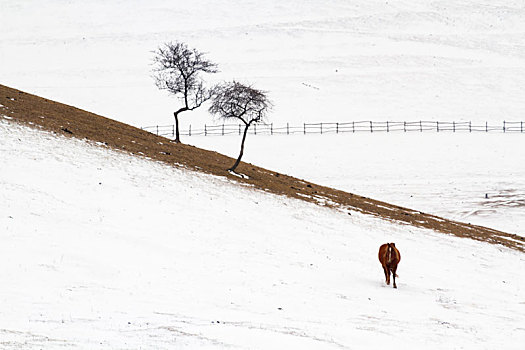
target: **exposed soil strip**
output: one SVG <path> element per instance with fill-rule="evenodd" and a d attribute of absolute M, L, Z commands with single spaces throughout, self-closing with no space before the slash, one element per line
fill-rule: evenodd
<path fill-rule="evenodd" d="M 384 219 L 430 229 L 443 233 L 501 245 L 525 252 L 525 238 L 520 236 L 480 226 L 453 221 L 327 187 L 258 167 L 248 163 L 241 163 L 237 169 L 238 173 L 247 175 L 243 178 L 230 173 L 226 170 L 233 164 L 234 159 L 218 153 L 183 144 L 177 144 L 164 137 L 160 137 L 132 126 L 73 107 L 0 85 L 0 118 L 10 121 L 41 128 L 62 135 L 99 142 L 112 148 L 147 157 L 173 165 L 228 178 L 274 194 L 284 195 L 325 206 L 372 215 Z"/>

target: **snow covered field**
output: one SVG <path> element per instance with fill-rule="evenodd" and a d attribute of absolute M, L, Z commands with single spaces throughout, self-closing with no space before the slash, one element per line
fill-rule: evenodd
<path fill-rule="evenodd" d="M 165 41 L 181 40 L 209 53 L 209 57 L 220 65 L 221 72 L 210 78 L 210 82 L 235 79 L 255 83 L 258 88 L 268 90 L 275 107 L 270 120 L 276 123 L 339 122 L 362 120 L 473 120 L 499 123 L 503 120 L 525 120 L 525 4 L 521 1 L 429 1 L 377 1 L 373 0 L 339 1 L 168 1 L 162 0 L 140 1 L 24 1 L 0 0 L 0 82 L 138 126 L 171 124 L 177 101 L 156 89 L 150 76 L 152 51 Z M 246 160 L 310 180 L 460 220 L 473 222 L 520 234 L 525 231 L 524 139 L 520 136 L 455 135 L 393 136 L 367 134 L 356 137 L 328 137 L 248 139 Z M 237 156 L 237 139 L 192 139 L 185 141 Z M 209 114 L 203 109 L 181 116 L 182 128 L 210 123 Z M 278 149 L 280 157 L 271 156 Z"/>
<path fill-rule="evenodd" d="M 521 349 L 525 340 L 524 255 L 509 249 L 390 223 L 353 213 L 349 214 L 240 187 L 225 179 L 173 168 L 79 141 L 44 133 L 0 121 L 0 280 L 0 347 L 9 349 L 98 348 L 233 348 L 369 349 L 381 344 L 406 349 L 436 348 L 491 349 Z M 380 243 L 394 240 L 402 253 L 397 290 L 385 285 L 376 253 Z"/>
<path fill-rule="evenodd" d="M 255 164 L 314 182 L 451 219 L 485 226 L 525 236 L 525 134 L 445 133 L 366 133 L 335 135 L 315 135 L 275 136 L 248 135 L 243 160 Z M 240 142 L 239 136 L 186 136 L 183 141 L 199 147 L 214 150 L 232 157 L 238 157 Z"/>
<path fill-rule="evenodd" d="M 0 80 L 4 84 L 51 98 L 137 126 L 171 123 L 176 101 L 155 88 L 151 74 L 152 51 L 165 41 L 181 40 L 208 53 L 210 58 L 218 63 L 221 71 L 211 81 L 238 79 L 268 91 L 275 104 L 275 119 L 283 122 L 374 120 L 522 120 L 525 113 L 525 4 L 520 0 L 465 1 L 435 0 L 390 1 L 368 0 L 251 1 L 229 0 L 210 1 L 162 0 L 66 1 L 0 0 Z M 210 119 L 204 109 L 193 113 L 194 123 L 201 124 Z M 188 125 L 190 117 L 181 117 L 181 123 Z"/>
<path fill-rule="evenodd" d="M 405 349 L 435 348 L 522 349 L 525 339 L 524 256 L 507 249 L 325 209 L 301 202 L 239 188 L 226 180 L 180 170 L 74 141 L 0 123 L 0 280 L 0 348 L 174 348 L 373 348 L 383 343 Z M 367 120 L 524 120 L 525 108 L 525 3 L 514 1 L 387 1 L 225 1 L 122 1 L 0 0 L 0 83 L 63 102 L 137 126 L 171 123 L 177 101 L 158 91 L 150 77 L 152 50 L 165 41 L 181 40 L 206 52 L 222 69 L 210 82 L 237 79 L 268 91 L 275 104 L 272 120 L 279 123 Z M 451 218 L 524 234 L 525 162 L 523 135 L 406 135 L 364 134 L 248 138 L 244 160 L 313 181 Z M 397 291 L 385 286 L 376 254 L 379 244 L 395 240 L 403 257 Z M 188 138 L 183 141 L 237 156 L 239 138 Z M 204 109 L 181 117 L 182 126 L 210 123 Z"/>

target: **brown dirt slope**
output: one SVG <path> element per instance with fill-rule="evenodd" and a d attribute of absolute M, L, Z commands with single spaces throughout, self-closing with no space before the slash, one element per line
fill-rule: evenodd
<path fill-rule="evenodd" d="M 249 184 L 258 189 L 348 211 L 356 211 L 396 222 L 430 229 L 443 233 L 502 245 L 525 252 L 525 239 L 519 236 L 479 226 L 449 220 L 327 187 L 322 186 L 262 168 L 246 163 L 241 163 L 237 169 L 239 173 L 247 175 L 248 179 L 242 179 L 225 171 L 232 165 L 234 160 L 221 154 L 182 144 L 176 144 L 167 139 L 119 122 L 73 107 L 0 85 L 0 109 L 0 113 L 19 123 L 39 127 L 58 134 L 104 143 L 109 147 L 138 155 L 142 155 L 169 164 L 229 178 L 241 183 Z"/>

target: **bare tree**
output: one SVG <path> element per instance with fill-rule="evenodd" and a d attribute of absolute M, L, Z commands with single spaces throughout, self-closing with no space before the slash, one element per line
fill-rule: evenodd
<path fill-rule="evenodd" d="M 242 84 L 235 81 L 231 82 L 225 83 L 214 88 L 214 92 L 212 97 L 212 101 L 209 109 L 210 113 L 226 120 L 231 119 L 236 119 L 243 122 L 245 126 L 241 144 L 241 148 L 240 153 L 234 165 L 228 171 L 235 171 L 240 162 L 243 155 L 245 142 L 248 130 L 253 123 L 258 123 L 264 121 L 267 113 L 272 106 L 266 95 L 266 92 Z"/>
<path fill-rule="evenodd" d="M 204 87 L 204 83 L 200 76 L 200 73 L 214 73 L 218 72 L 216 64 L 204 58 L 204 54 L 195 49 L 191 49 L 184 43 L 179 42 L 171 43 L 166 43 L 155 51 L 154 64 L 154 70 L 153 68 L 155 83 L 159 89 L 166 90 L 170 93 L 178 97 L 182 100 L 182 107 L 174 112 L 175 123 L 176 129 L 175 142 L 180 143 L 178 115 L 182 112 L 194 110 L 211 98 L 211 91 Z"/>

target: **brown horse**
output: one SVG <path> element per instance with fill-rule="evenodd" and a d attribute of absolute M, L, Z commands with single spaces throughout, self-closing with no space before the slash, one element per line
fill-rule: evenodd
<path fill-rule="evenodd" d="M 397 288 L 395 280 L 397 276 L 396 274 L 397 266 L 401 259 L 400 251 L 395 247 L 395 243 L 387 243 L 380 246 L 378 256 L 383 268 L 385 274 L 386 280 L 387 285 L 390 285 L 390 273 L 392 273 L 393 279 L 393 288 Z"/>

